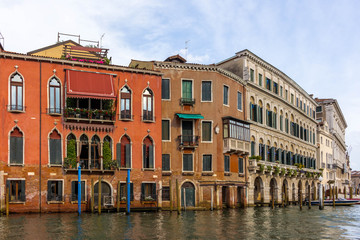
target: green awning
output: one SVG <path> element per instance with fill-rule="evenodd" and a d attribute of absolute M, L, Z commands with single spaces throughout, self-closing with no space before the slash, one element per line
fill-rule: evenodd
<path fill-rule="evenodd" d="M 184 119 L 204 119 L 204 117 L 200 114 L 182 114 L 178 113 L 176 114 L 179 118 Z"/>

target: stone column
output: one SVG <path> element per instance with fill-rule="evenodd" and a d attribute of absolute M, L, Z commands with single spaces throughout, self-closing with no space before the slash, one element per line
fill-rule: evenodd
<path fill-rule="evenodd" d="M 270 186 L 262 186 L 264 187 L 261 190 L 263 198 L 263 203 L 267 203 L 270 204 Z M 265 181 L 264 184 L 265 185 Z"/>
<path fill-rule="evenodd" d="M 159 188 L 158 193 L 158 207 L 161 208 L 162 206 L 162 181 L 159 181 L 159 186 L 158 190 Z"/>
<path fill-rule="evenodd" d="M 250 184 L 250 187 L 249 185 L 247 189 L 248 195 L 248 203 L 250 206 L 254 205 L 254 185 L 252 184 Z"/>

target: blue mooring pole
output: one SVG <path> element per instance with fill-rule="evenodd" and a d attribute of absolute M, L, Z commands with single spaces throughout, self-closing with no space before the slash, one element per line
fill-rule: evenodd
<path fill-rule="evenodd" d="M 78 214 L 80 217 L 81 213 L 81 167 L 79 163 L 78 170 Z"/>
<path fill-rule="evenodd" d="M 130 169 L 128 169 L 127 172 L 127 183 L 126 181 L 127 187 L 127 212 L 125 213 L 130 214 L 130 199 L 131 201 L 130 196 Z"/>

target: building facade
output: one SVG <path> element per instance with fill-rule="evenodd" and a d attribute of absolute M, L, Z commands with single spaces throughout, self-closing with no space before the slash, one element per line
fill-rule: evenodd
<path fill-rule="evenodd" d="M 246 102 L 249 106 L 246 111 L 247 120 L 251 125 L 250 129 L 251 141 L 251 156 L 249 160 L 248 201 L 249 205 L 260 204 L 279 203 L 283 201 L 298 201 L 300 195 L 308 196 L 308 186 L 311 186 L 312 199 L 316 197 L 317 177 L 321 175 L 316 162 L 316 131 L 315 110 L 317 104 L 313 98 L 294 81 L 278 69 L 247 50 L 244 50 L 216 65 L 232 72 L 245 80 L 247 84 Z"/>
<path fill-rule="evenodd" d="M 212 65 L 204 65 L 185 63 L 184 59 L 179 56 L 173 56 L 164 61 L 148 62 L 132 61 L 130 65 L 140 68 L 146 67 L 163 72 L 162 87 L 162 203 L 163 208 L 176 207 L 178 202 L 183 207 L 210 208 L 212 204 L 214 208 L 245 206 L 247 202 L 246 198 L 248 173 L 247 166 L 250 144 L 249 140 L 250 133 L 249 124 L 243 120 L 246 118 L 246 106 L 243 102 L 246 98 L 245 82 L 237 76 Z M 181 200 L 177 199 L 178 195 Z"/>
<path fill-rule="evenodd" d="M 315 98 L 319 105 L 316 110 L 316 118 L 318 122 L 326 121 L 328 124 L 330 134 L 331 133 L 333 141 L 332 142 L 332 148 L 333 164 L 335 185 L 341 192 L 344 187 L 349 187 L 351 177 L 349 157 L 347 151 L 347 147 L 345 143 L 345 131 L 347 127 L 347 124 L 340 107 L 336 99 L 323 99 Z"/>
<path fill-rule="evenodd" d="M 0 82 L 3 87 L 0 89 L 2 129 L 0 135 L 0 191 L 3 204 L 6 190 L 9 194 L 10 212 L 48 212 L 75 211 L 77 207 L 77 165 L 82 167 L 82 208 L 89 210 L 92 203 L 97 206 L 101 192 L 101 204 L 103 208 L 121 207 L 125 207 L 125 182 L 128 168 L 131 170 L 131 207 L 136 208 L 158 207 L 158 197 L 161 175 L 161 136 L 157 133 L 161 132 L 161 75 L 154 71 L 134 69 L 126 67 L 87 62 L 11 53 L 4 51 L 0 53 Z M 101 191 L 98 189 L 101 180 Z"/>

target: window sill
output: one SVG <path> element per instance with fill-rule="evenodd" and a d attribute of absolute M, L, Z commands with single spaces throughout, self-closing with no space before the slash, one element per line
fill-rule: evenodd
<path fill-rule="evenodd" d="M 162 176 L 169 176 L 173 173 L 170 171 L 163 171 L 162 174 Z"/>
<path fill-rule="evenodd" d="M 224 172 L 224 176 L 231 176 L 231 173 L 229 172 Z"/>
<path fill-rule="evenodd" d="M 48 115 L 55 116 L 62 116 L 62 114 L 60 113 L 48 113 Z"/>
<path fill-rule="evenodd" d="M 20 167 L 24 167 L 24 164 L 19 164 L 11 163 L 7 166 L 14 166 L 17 167 L 15 166 Z"/>
<path fill-rule="evenodd" d="M 155 123 L 155 121 L 153 120 L 142 120 L 142 122 L 147 123 Z"/>
<path fill-rule="evenodd" d="M 47 204 L 64 204 L 64 201 L 47 201 Z"/>
<path fill-rule="evenodd" d="M 63 167 L 63 165 L 61 164 L 49 164 L 48 167 Z"/>
<path fill-rule="evenodd" d="M 121 171 L 125 171 L 130 170 L 131 172 L 132 168 L 120 167 L 119 170 Z"/>
<path fill-rule="evenodd" d="M 243 173 L 239 173 L 238 176 L 241 177 L 245 177 L 245 174 Z"/>
<path fill-rule="evenodd" d="M 190 176 L 194 175 L 194 172 L 182 172 L 182 175 L 186 176 Z"/>
<path fill-rule="evenodd" d="M 142 168 L 142 171 L 155 171 L 155 169 L 153 168 Z"/>
<path fill-rule="evenodd" d="M 25 201 L 9 201 L 9 204 L 21 204 L 25 205 Z"/>
<path fill-rule="evenodd" d="M 25 111 L 23 110 L 8 110 L 8 112 L 15 113 L 25 113 Z"/>
<path fill-rule="evenodd" d="M 213 176 L 213 172 L 202 172 L 202 176 Z"/>
<path fill-rule="evenodd" d="M 126 118 L 119 118 L 120 121 L 131 122 L 129 121 L 134 121 L 134 119 Z"/>

